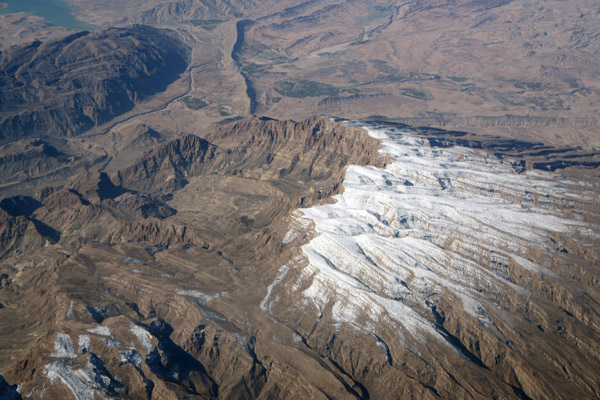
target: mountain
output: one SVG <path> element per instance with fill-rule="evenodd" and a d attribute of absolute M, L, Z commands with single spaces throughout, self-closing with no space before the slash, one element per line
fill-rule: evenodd
<path fill-rule="evenodd" d="M 415 130 L 365 124 L 373 136 L 382 139 L 384 151 L 394 158 L 386 168 L 350 167 L 344 180 L 344 193 L 335 197 L 335 203 L 299 210 L 293 216 L 287 244 L 293 244 L 308 226 L 315 226 L 315 237 L 301 245 L 303 255 L 282 266 L 260 305 L 263 310 L 290 327 L 304 347 L 331 361 L 355 381 L 356 397 L 388 398 L 389 392 L 415 398 L 537 398 L 594 397 L 600 388 L 596 382 L 599 360 L 597 327 L 599 314 L 592 311 L 598 304 L 598 238 L 598 201 L 596 195 L 573 194 L 578 179 L 564 177 L 558 181 L 551 173 L 518 172 L 500 156 L 463 146 L 432 147 L 428 135 L 418 135 Z"/>
<path fill-rule="evenodd" d="M 0 16 L 0 398 L 251 399 L 375 399 L 402 398 L 537 399 L 600 398 L 600 214 L 600 196 L 597 104 L 598 48 L 597 4 L 593 1 L 427 0 L 320 1 L 268 0 L 67 0 L 74 18 L 100 27 L 95 32 L 74 32 L 25 13 Z"/>
<path fill-rule="evenodd" d="M 193 135 L 187 135 L 180 138 L 175 139 L 144 154 L 139 161 L 119 173 L 120 180 L 128 189 L 155 193 L 166 187 L 173 189 L 177 189 L 185 184 L 185 177 L 189 175 L 200 175 L 211 168 L 214 161 L 219 155 L 216 147 L 205 140 Z"/>
<path fill-rule="evenodd" d="M 6 183 L 13 182 L 17 182 L 21 179 L 25 179 L 46 174 L 59 169 L 70 163 L 73 160 L 66 154 L 61 152 L 49 143 L 42 140 L 35 140 L 35 139 L 5 146 L 2 150 L 3 155 L 0 159 L 0 172 Z"/>
<path fill-rule="evenodd" d="M 62 187 L 44 189 L 36 198 L 6 198 L 6 208 L 24 216 L 5 218 L 14 225 L 10 218 L 32 218 L 57 232 L 59 241 L 46 246 L 38 233 L 30 234 L 39 244 L 27 242 L 26 253 L 15 252 L 6 242 L 2 270 L 7 274 L 1 300 L 8 323 L 3 343 L 9 346 L 18 342 L 16 350 L 2 347 L 2 374 L 8 379 L 31 380 L 31 390 L 38 397 L 38 380 L 49 383 L 43 391 L 62 397 L 71 391 L 85 397 L 97 390 L 126 397 L 188 395 L 215 397 L 220 392 L 241 395 L 263 391 L 266 370 L 257 359 L 251 344 L 240 354 L 238 344 L 257 340 L 230 316 L 201 322 L 214 311 L 202 306 L 213 298 L 188 284 L 206 280 L 216 285 L 223 273 L 234 276 L 241 295 L 256 286 L 249 260 L 265 260 L 263 275 L 275 267 L 270 255 L 278 256 L 284 220 L 292 208 L 321 201 L 340 190 L 343 170 L 351 162 L 383 164 L 377 152 L 378 141 L 368 137 L 364 131 L 322 118 L 313 117 L 299 123 L 251 117 L 222 127 L 209 136 L 218 146 L 192 134 L 176 138 L 147 153 L 111 179 L 106 173 L 77 175 Z M 138 334 L 143 347 L 132 343 L 132 351 L 122 356 L 129 360 L 121 368 L 111 362 L 113 355 Z M 164 295 L 181 297 L 180 310 L 156 310 L 151 304 Z M 195 326 L 195 350 L 179 341 L 180 329 Z M 39 332 L 43 339 L 30 340 L 31 336 L 14 336 L 11 326 L 19 323 L 27 332 Z M 32 269 L 11 266 L 22 257 L 32 260 L 46 260 Z M 162 178 L 175 175 L 185 178 L 181 185 L 163 185 Z M 81 347 L 72 353 L 73 340 L 68 332 L 81 331 Z M 204 334 L 210 334 L 216 350 L 203 346 Z M 205 201 L 203 193 L 216 200 L 214 190 L 222 192 L 223 201 Z M 199 271 L 194 264 L 203 259 L 210 271 Z M 116 323 L 113 328 L 97 328 L 104 320 Z M 110 376 L 102 388 L 90 382 Z M 190 324 L 181 324 L 170 317 L 194 319 Z M 267 391 L 280 393 L 275 380 Z M 66 387 L 53 384 L 56 378 L 65 379 Z M 44 304 L 44 318 L 38 318 L 37 310 Z M 113 261 L 100 262 L 100 253 Z M 139 292 L 137 278 L 146 288 Z M 60 331 L 60 339 L 55 344 L 55 332 Z M 79 362 L 88 365 L 79 372 Z M 190 204 L 203 204 L 199 209 Z"/>
<path fill-rule="evenodd" d="M 129 190 L 155 193 L 169 189 L 177 189 L 186 185 L 186 177 L 208 174 L 219 174 L 249 176 L 262 180 L 284 180 L 292 184 L 306 180 L 327 179 L 338 170 L 338 165 L 344 165 L 351 162 L 365 163 L 378 158 L 372 140 L 361 134 L 361 140 L 355 140 L 356 133 L 352 132 L 352 140 L 347 137 L 348 129 L 341 127 L 334 129 L 328 120 L 314 117 L 298 123 L 291 121 L 279 121 L 267 118 L 250 117 L 244 120 L 230 124 L 218 129 L 207 137 L 212 143 L 195 135 L 184 135 L 143 154 L 139 160 L 118 173 L 118 181 Z"/>
<path fill-rule="evenodd" d="M 73 136 L 109 120 L 132 109 L 135 103 L 155 93 L 162 91 L 185 70 L 189 57 L 189 48 L 172 32 L 139 25 L 126 28 L 110 28 L 93 32 L 79 32 L 63 38 L 10 47 L 0 53 L 0 85 L 3 89 L 0 94 L 0 128 L 2 141 L 14 140 L 28 136 Z"/>
<path fill-rule="evenodd" d="M 598 300 L 597 187 L 582 187 L 575 176 L 536 169 L 527 155 L 523 165 L 515 155 L 529 149 L 534 160 L 540 144 L 470 136 L 465 133 L 413 128 L 381 122 L 360 123 L 315 117 L 298 122 L 249 117 L 214 129 L 203 138 L 190 134 L 172 138 L 112 175 L 92 172 L 76 176 L 62 187 L 48 188 L 33 197 L 6 198 L 2 204 L 7 235 L 17 239 L 3 242 L 1 305 L 6 322 L 0 354 L 0 372 L 9 385 L 19 383 L 22 394 L 88 398 L 98 395 L 131 398 L 226 398 L 230 397 L 385 398 L 391 393 L 422 398 L 450 397 L 563 398 L 566 392 L 588 398 L 599 391 L 595 374 L 600 357 L 597 353 Z M 46 240 L 40 225 L 56 233 L 53 240 Z"/>

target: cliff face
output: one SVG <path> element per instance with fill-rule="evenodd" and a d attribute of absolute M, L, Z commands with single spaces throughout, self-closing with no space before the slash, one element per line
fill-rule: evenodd
<path fill-rule="evenodd" d="M 130 166 L 119 172 L 117 178 L 125 188 L 138 191 L 163 192 L 184 187 L 187 177 L 215 174 L 226 176 L 235 175 L 262 180 L 282 180 L 293 186 L 306 180 L 327 179 L 335 174 L 337 181 L 344 166 L 350 164 L 381 163 L 377 153 L 378 142 L 357 129 L 323 118 L 314 117 L 298 123 L 291 121 L 280 121 L 264 118 L 250 117 L 223 127 L 208 135 L 208 141 L 194 135 L 182 136 L 146 153 Z"/>
<path fill-rule="evenodd" d="M 80 32 L 64 38 L 11 47 L 0 54 L 0 120 L 1 140 L 7 141 L 29 136 L 72 136 L 109 120 L 132 109 L 136 101 L 163 90 L 186 69 L 190 51 L 173 32 L 144 26 L 133 26 L 129 28 L 111 28 L 93 32 Z"/>
<path fill-rule="evenodd" d="M 258 118 L 254 117 L 237 122 L 217 130 L 207 137 L 214 143 L 227 148 L 236 148 L 249 153 L 257 149 L 259 154 L 272 150 L 276 151 L 280 149 L 295 146 L 301 154 L 311 152 L 325 155 L 334 154 L 340 157 L 346 157 L 349 164 L 364 164 L 378 160 L 376 142 L 364 132 L 346 126 L 339 122 L 333 122 L 326 118 L 313 117 L 297 123 L 290 121 L 279 121 L 267 118 Z"/>

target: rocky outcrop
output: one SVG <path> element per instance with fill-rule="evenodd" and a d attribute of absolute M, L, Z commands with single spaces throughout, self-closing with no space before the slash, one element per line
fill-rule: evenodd
<path fill-rule="evenodd" d="M 204 139 L 194 135 L 186 135 L 180 138 L 175 139 L 157 148 L 146 152 L 137 162 L 118 173 L 119 180 L 123 186 L 131 190 L 146 192 L 151 192 L 175 190 L 184 186 L 186 182 L 185 178 L 190 175 L 200 175 L 211 171 L 218 159 L 223 159 L 222 153 L 213 145 Z"/>
<path fill-rule="evenodd" d="M 176 210 L 169 206 L 164 202 L 154 197 L 136 194 L 128 192 L 115 198 L 114 201 L 118 210 L 122 212 L 128 217 L 135 220 L 145 219 L 151 217 L 162 219 L 168 218 L 176 213 Z"/>
<path fill-rule="evenodd" d="M 0 174 L 3 178 L 4 182 L 11 182 L 26 178 L 34 177 L 44 175 L 68 165 L 72 159 L 69 155 L 62 153 L 49 143 L 41 140 L 32 140 L 18 145 L 13 145 L 3 151 L 4 155 L 0 157 Z"/>
<path fill-rule="evenodd" d="M 251 176 L 260 179 L 279 179 L 291 182 L 296 182 L 308 179 L 320 179 L 341 171 L 346 164 L 383 163 L 377 153 L 378 142 L 355 128 L 345 126 L 341 123 L 318 117 L 313 117 L 297 123 L 293 121 L 279 121 L 266 118 L 250 117 L 226 125 L 209 134 L 206 140 L 194 135 L 182 136 L 146 153 L 130 166 L 118 172 L 116 179 L 124 188 L 142 192 L 165 192 L 184 187 L 189 177 L 211 174 Z"/>
<path fill-rule="evenodd" d="M 236 148 L 242 152 L 263 154 L 271 152 L 287 147 L 297 147 L 300 153 L 306 153 L 312 151 L 321 155 L 335 154 L 339 157 L 345 157 L 347 162 L 353 164 L 377 163 L 381 162 L 377 154 L 379 143 L 363 131 L 323 117 L 312 117 L 297 123 L 293 121 L 280 121 L 264 117 L 251 117 L 228 125 L 217 130 L 209 135 L 208 139 L 220 146 L 228 148 Z"/>
<path fill-rule="evenodd" d="M 12 216 L 0 209 L 0 256 L 5 256 L 9 254 L 20 253 L 24 251 L 43 246 L 45 241 L 36 229 L 33 223 L 25 217 L 21 216 Z"/>
<path fill-rule="evenodd" d="M 130 149 L 134 151 L 141 148 L 155 147 L 165 140 L 161 138 L 159 133 L 153 129 L 147 126 L 143 125 L 138 125 L 132 133 L 133 139 L 125 146 L 124 150 L 128 150 Z"/>
<path fill-rule="evenodd" d="M 19 254 L 36 249 L 50 243 L 56 243 L 60 238 L 60 233 L 39 220 L 32 215 L 42 204 L 35 199 L 27 196 L 15 196 L 15 197 L 3 199 L 0 203 L 0 258 L 14 254 Z"/>

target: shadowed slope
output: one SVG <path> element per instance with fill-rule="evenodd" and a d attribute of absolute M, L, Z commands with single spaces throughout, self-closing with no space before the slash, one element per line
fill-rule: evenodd
<path fill-rule="evenodd" d="M 11 140 L 34 135 L 69 136 L 75 135 L 132 109 L 136 101 L 163 90 L 187 67 L 189 49 L 172 32 L 144 26 L 136 25 L 129 28 L 111 28 L 94 32 L 80 32 L 61 39 L 13 47 L 0 53 L 0 122 L 1 140 Z"/>

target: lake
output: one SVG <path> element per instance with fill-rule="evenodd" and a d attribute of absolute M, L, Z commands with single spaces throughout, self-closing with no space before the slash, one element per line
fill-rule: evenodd
<path fill-rule="evenodd" d="M 48 21 L 56 25 L 78 30 L 92 30 L 98 27 L 78 20 L 71 14 L 71 8 L 62 0 L 0 0 L 1 3 L 7 3 L 8 5 L 0 10 L 0 14 L 5 14 L 23 12 L 31 13 Z"/>

